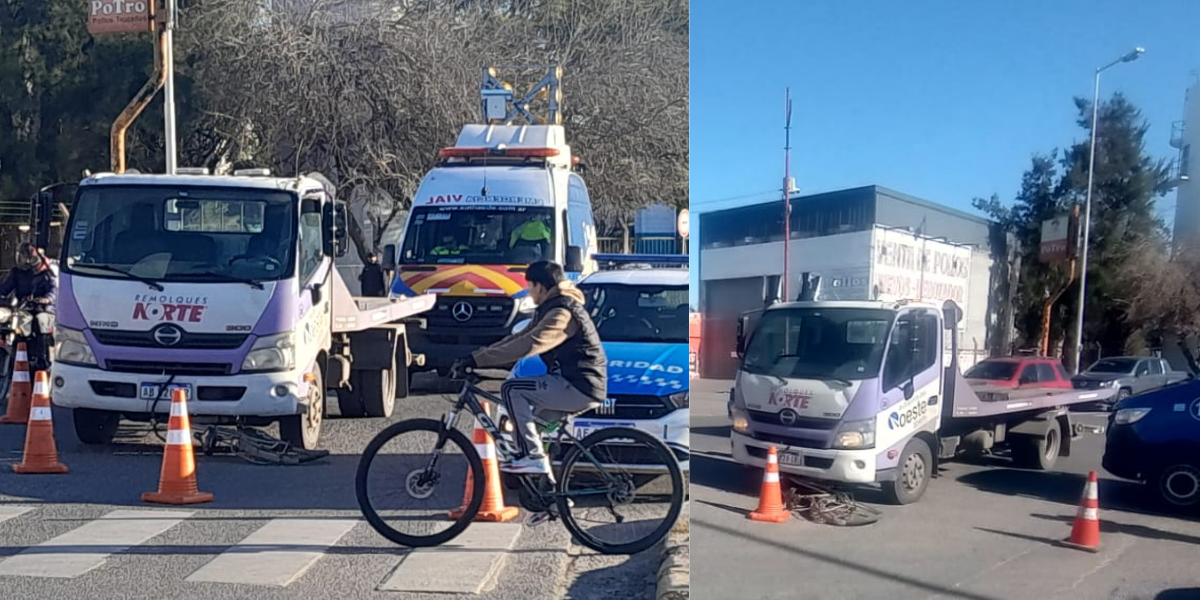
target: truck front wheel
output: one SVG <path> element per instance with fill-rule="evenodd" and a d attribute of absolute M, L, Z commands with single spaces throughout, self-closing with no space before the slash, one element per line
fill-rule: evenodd
<path fill-rule="evenodd" d="M 72 419 L 77 437 L 84 444 L 104 445 L 112 443 L 119 427 L 121 413 L 85 408 L 74 408 L 72 412 Z"/>
<path fill-rule="evenodd" d="M 315 380 L 309 383 L 308 392 L 308 409 L 304 415 L 289 415 L 279 420 L 280 438 L 295 447 L 311 450 L 317 449 L 320 434 L 325 410 L 326 391 L 322 371 L 318 368 L 313 371 Z"/>
<path fill-rule="evenodd" d="M 883 492 L 891 504 L 905 505 L 914 503 L 922 497 L 928 485 L 932 470 L 932 453 L 927 443 L 919 438 L 913 438 L 905 447 L 900 459 L 895 480 L 883 482 Z"/>

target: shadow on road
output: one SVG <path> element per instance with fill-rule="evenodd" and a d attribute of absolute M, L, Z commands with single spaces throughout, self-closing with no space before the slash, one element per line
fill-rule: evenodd
<path fill-rule="evenodd" d="M 579 575 L 569 586 L 562 600 L 607 600 L 615 598 L 634 600 L 653 600 L 656 596 L 656 581 L 662 550 L 661 543 L 646 551 L 620 559 L 587 553 L 574 558 L 576 564 L 571 570 Z M 605 566 L 590 563 L 599 563 L 608 562 L 619 559 L 618 563 Z"/>
<path fill-rule="evenodd" d="M 691 484 L 697 485 L 745 495 L 757 495 L 760 490 L 762 471 L 737 463 L 727 456 L 714 453 L 703 453 L 694 451 L 691 455 Z"/>
<path fill-rule="evenodd" d="M 956 478 L 959 482 L 976 488 L 982 491 L 1011 496 L 1028 497 L 1073 506 L 1078 506 L 1086 480 L 1084 475 L 1069 473 L 996 468 L 967 474 Z M 1188 518 L 1193 515 L 1169 512 L 1155 507 L 1144 485 L 1131 481 L 1102 477 L 1098 480 L 1100 509 L 1102 514 L 1106 509 L 1158 517 L 1179 518 Z"/>
<path fill-rule="evenodd" d="M 697 435 L 710 436 L 729 440 L 731 432 L 731 425 L 725 425 L 723 426 L 704 426 L 698 427 L 694 426 L 690 428 L 690 433 L 693 435 Z"/>
<path fill-rule="evenodd" d="M 1159 540 L 1175 542 L 1200 546 L 1200 537 L 1141 525 L 1118 522 L 1107 518 L 1101 513 L 1100 522 L 1100 532 L 1105 533 L 1123 534 L 1151 540 Z M 1071 515 L 1051 515 L 1032 513 L 1033 518 L 1072 524 L 1075 517 Z"/>
<path fill-rule="evenodd" d="M 742 530 L 731 528 L 693 517 L 692 523 L 706 529 L 792 554 L 801 557 L 821 562 L 827 565 L 851 570 L 861 575 L 878 578 L 925 591 L 930 594 L 946 598 L 966 600 L 1003 600 L 999 598 L 947 587 L 901 574 L 891 572 L 875 567 L 850 561 L 844 558 L 805 549 L 781 542 L 759 538 Z"/>

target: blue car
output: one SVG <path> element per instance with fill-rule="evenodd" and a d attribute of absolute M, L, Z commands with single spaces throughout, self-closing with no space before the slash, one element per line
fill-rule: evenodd
<path fill-rule="evenodd" d="M 602 406 L 572 418 L 570 433 L 578 439 L 604 427 L 627 426 L 645 430 L 664 442 L 674 453 L 686 473 L 690 463 L 689 425 L 690 411 L 688 324 L 689 320 L 688 270 L 679 268 L 631 267 L 598 271 L 577 283 L 587 299 L 587 307 L 602 340 L 608 361 L 608 399 Z M 545 374 L 545 366 L 537 356 L 518 361 L 509 377 L 524 377 Z M 640 255 L 595 255 L 598 261 L 607 256 L 611 262 L 640 264 L 647 259 Z M 499 406 L 502 431 L 512 431 L 507 417 Z M 550 456 L 556 463 L 560 456 Z"/>
<path fill-rule="evenodd" d="M 1193 509 L 1200 508 L 1200 381 L 1192 379 L 1154 391 L 1130 397 L 1118 403 L 1109 418 L 1105 450 L 1102 463 L 1106 470 L 1117 476 L 1144 482 L 1167 507 Z"/>

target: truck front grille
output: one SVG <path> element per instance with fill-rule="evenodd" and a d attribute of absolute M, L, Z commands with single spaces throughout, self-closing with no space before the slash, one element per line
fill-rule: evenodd
<path fill-rule="evenodd" d="M 110 371 L 154 375 L 209 376 L 221 376 L 230 374 L 233 366 L 227 363 L 175 363 L 144 361 L 116 360 L 106 360 L 107 369 Z"/>
<path fill-rule="evenodd" d="M 180 341 L 170 347 L 174 349 L 201 349 L 226 350 L 240 348 L 247 338 L 248 334 L 207 334 L 183 332 Z M 160 348 L 164 346 L 155 340 L 152 331 L 136 331 L 93 329 L 92 334 L 101 345 Z"/>
<path fill-rule="evenodd" d="M 430 329 L 466 327 L 478 328 L 491 327 L 506 327 L 510 322 L 515 304 L 513 298 L 503 297 L 467 297 L 442 295 L 438 298 L 433 310 L 428 313 L 427 322 Z"/>

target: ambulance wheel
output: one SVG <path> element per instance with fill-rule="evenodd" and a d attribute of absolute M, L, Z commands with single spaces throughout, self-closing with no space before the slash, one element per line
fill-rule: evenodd
<path fill-rule="evenodd" d="M 319 368 L 314 371 L 315 381 L 309 383 L 308 409 L 304 415 L 290 415 L 279 419 L 280 438 L 294 447 L 306 450 L 313 450 L 317 449 L 321 430 L 325 414 L 325 407 L 326 393 L 323 376 Z"/>
<path fill-rule="evenodd" d="M 884 494 L 890 503 L 900 505 L 905 505 L 914 503 L 922 497 L 928 485 L 932 470 L 932 454 L 928 445 L 924 440 L 915 437 L 905 447 L 897 466 L 896 478 L 891 481 L 885 481 L 882 486 Z"/>
<path fill-rule="evenodd" d="M 121 413 L 85 408 L 75 408 L 72 412 L 74 428 L 78 439 L 85 444 L 107 445 L 112 443 L 119 427 Z"/>

